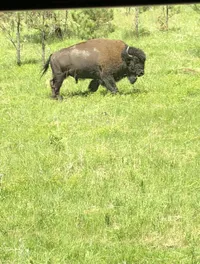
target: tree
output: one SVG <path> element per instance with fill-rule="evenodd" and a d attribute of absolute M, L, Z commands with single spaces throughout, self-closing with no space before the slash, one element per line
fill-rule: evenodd
<path fill-rule="evenodd" d="M 28 26 L 38 30 L 40 33 L 41 38 L 42 56 L 42 61 L 44 65 L 45 63 L 45 50 L 47 37 L 52 27 L 54 27 L 55 23 L 55 19 L 53 11 L 49 11 L 45 10 L 46 11 L 29 11 L 28 14 Z"/>
<path fill-rule="evenodd" d="M 161 30 L 165 30 L 168 31 L 169 29 L 169 19 L 175 14 L 181 13 L 180 12 L 180 7 L 178 6 L 167 5 L 162 7 L 162 12 L 160 16 L 158 18 L 159 29 Z"/>
<path fill-rule="evenodd" d="M 113 19 L 113 9 L 105 8 L 91 8 L 89 9 L 84 9 L 72 11 L 71 15 L 73 20 L 73 22 L 72 26 L 77 37 L 82 39 L 93 38 L 101 37 L 105 37 L 107 36 L 109 32 L 113 32 L 114 31 L 114 27 L 111 22 Z"/>
<path fill-rule="evenodd" d="M 192 6 L 193 10 L 197 12 L 198 13 L 200 13 L 200 4 L 195 4 L 193 5 Z"/>
<path fill-rule="evenodd" d="M 139 7 L 135 7 L 135 30 L 136 36 L 138 39 L 139 35 Z"/>
<path fill-rule="evenodd" d="M 22 16 L 21 12 L 1 12 L 0 18 L 1 18 L 0 28 L 10 42 L 12 43 L 16 50 L 17 65 L 21 66 L 21 22 Z"/>
<path fill-rule="evenodd" d="M 62 22 L 61 13 L 63 11 L 54 11 L 53 14 L 54 22 L 53 29 L 52 27 L 53 32 L 57 38 L 62 39 L 63 39 L 63 35 L 61 27 Z"/>
<path fill-rule="evenodd" d="M 131 11 L 131 7 L 127 7 L 126 9 L 125 7 L 125 13 L 126 15 L 130 15 Z"/>
<path fill-rule="evenodd" d="M 167 4 L 165 8 L 166 14 L 166 21 L 165 22 L 166 26 L 166 30 L 168 30 L 168 26 L 169 16 L 169 7 Z"/>
<path fill-rule="evenodd" d="M 65 10 L 65 14 L 64 23 L 64 29 L 65 35 L 67 33 L 68 29 L 68 10 Z"/>

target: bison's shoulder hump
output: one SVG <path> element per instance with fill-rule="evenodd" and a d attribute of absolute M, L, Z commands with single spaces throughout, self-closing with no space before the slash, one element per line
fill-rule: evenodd
<path fill-rule="evenodd" d="M 90 39 L 85 43 L 96 43 L 96 44 L 100 43 L 105 45 L 108 44 L 114 44 L 112 45 L 121 44 L 126 44 L 121 40 L 110 39 L 102 38 L 96 38 L 94 39 Z"/>

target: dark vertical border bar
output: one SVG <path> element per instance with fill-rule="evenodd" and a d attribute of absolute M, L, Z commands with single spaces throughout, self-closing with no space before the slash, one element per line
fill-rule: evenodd
<path fill-rule="evenodd" d="M 192 2 L 184 0 L 168 1 L 167 0 L 163 1 L 157 1 L 153 0 L 149 1 L 145 0 L 131 0 L 133 1 L 127 0 L 73 0 L 47 0 L 49 1 L 29 0 L 30 1 L 19 0 L 11 2 L 5 0 L 0 2 L 0 10 L 3 11 L 10 11 L 24 10 L 47 9 L 68 9 L 77 8 L 100 7 L 120 7 L 131 6 L 156 5 L 160 5 L 183 4 L 196 4 L 200 3 L 200 1 L 196 1 Z"/>

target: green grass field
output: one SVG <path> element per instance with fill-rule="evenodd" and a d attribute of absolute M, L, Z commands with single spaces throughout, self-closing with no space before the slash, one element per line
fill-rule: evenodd
<path fill-rule="evenodd" d="M 62 102 L 50 99 L 50 86 L 51 70 L 40 80 L 41 62 L 31 63 L 40 59 L 40 46 L 32 43 L 24 44 L 22 51 L 22 66 L 16 66 L 15 50 L 1 33 L 0 38 L 0 174 L 0 264 L 7 264 L 130 264 L 200 264 L 200 80 L 200 15 L 194 12 L 190 6 L 183 5 L 179 14 L 175 14 L 169 21 L 170 25 L 168 32 L 156 30 L 156 12 L 148 11 L 141 15 L 141 25 L 149 30 L 149 34 L 136 39 L 127 31 L 133 20 L 133 15 L 125 16 L 122 10 L 116 9 L 115 23 L 119 27 L 109 38 L 122 39 L 130 45 L 143 49 L 147 53 L 146 72 L 132 87 L 126 79 L 117 83 L 120 93 L 113 96 L 102 87 L 95 93 L 91 94 L 86 93 L 89 80 L 83 80 L 76 84 L 73 78 L 65 80 L 60 93 L 65 97 Z M 54 42 L 48 47 L 50 52 L 77 42 L 78 40 L 66 39 L 62 42 Z"/>

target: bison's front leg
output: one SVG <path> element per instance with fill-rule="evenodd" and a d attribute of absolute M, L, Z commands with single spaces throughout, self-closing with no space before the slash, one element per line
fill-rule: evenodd
<path fill-rule="evenodd" d="M 104 85 L 112 94 L 116 94 L 118 91 L 118 87 L 117 89 L 116 83 L 113 77 L 111 76 L 106 76 L 108 77 L 103 77 L 102 79 L 103 83 L 103 87 Z"/>
<path fill-rule="evenodd" d="M 98 89 L 99 85 L 99 81 L 94 79 L 94 80 L 91 81 L 88 87 L 89 91 L 94 92 L 96 92 Z"/>

